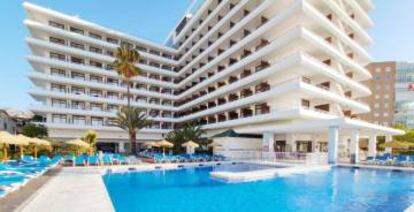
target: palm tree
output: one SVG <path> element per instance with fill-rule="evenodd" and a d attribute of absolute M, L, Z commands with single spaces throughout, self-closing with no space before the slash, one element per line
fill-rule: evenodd
<path fill-rule="evenodd" d="M 147 116 L 144 111 L 138 108 L 128 107 L 122 107 L 120 111 L 117 114 L 116 122 L 118 126 L 128 132 L 130 140 L 131 146 L 131 152 L 129 153 L 135 154 L 136 152 L 136 135 L 139 130 L 151 124 L 151 121 L 147 120 Z"/>
<path fill-rule="evenodd" d="M 166 139 L 167 140 L 173 143 L 174 143 L 174 149 L 177 151 L 181 150 L 180 149 L 182 144 L 188 141 L 200 142 L 201 138 L 204 133 L 200 126 L 190 124 L 186 124 L 183 128 L 176 130 L 173 131 L 167 134 Z"/>
<path fill-rule="evenodd" d="M 86 131 L 83 137 L 81 137 L 81 141 L 82 140 L 89 144 L 89 155 L 92 155 L 95 150 L 95 146 L 97 141 L 97 135 L 96 131 L 91 130 L 87 130 L 89 131 Z"/>
<path fill-rule="evenodd" d="M 129 133 L 129 137 L 133 151 L 135 152 L 136 148 L 135 143 L 136 137 L 136 129 L 131 126 L 130 120 L 136 119 L 136 117 L 140 117 L 139 114 L 133 114 L 137 111 L 131 108 L 130 101 L 131 103 L 130 96 L 130 79 L 140 74 L 140 69 L 134 65 L 139 61 L 140 56 L 138 52 L 126 45 L 122 45 L 116 49 L 115 56 L 115 61 L 111 64 L 114 68 L 127 84 L 127 109 L 125 109 L 120 113 L 124 119 L 119 122 L 127 125 L 119 125 L 120 128 L 126 129 Z M 135 115 L 135 117 L 128 117 L 131 115 Z"/>
<path fill-rule="evenodd" d="M 122 76 L 123 80 L 126 82 L 127 86 L 127 104 L 129 108 L 130 106 L 130 82 L 131 78 L 132 78 L 139 75 L 140 73 L 140 69 L 134 65 L 139 61 L 140 56 L 138 52 L 134 49 L 131 49 L 129 46 L 125 45 L 121 45 L 123 46 L 117 48 L 115 54 L 116 59 L 115 60 L 112 64 L 112 65 L 116 71 L 117 70 L 118 74 Z"/>

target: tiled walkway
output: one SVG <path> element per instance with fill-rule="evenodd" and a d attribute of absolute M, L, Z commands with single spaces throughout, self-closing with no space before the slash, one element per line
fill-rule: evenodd
<path fill-rule="evenodd" d="M 111 201 L 107 193 L 105 186 L 99 173 L 98 169 L 94 168 L 68 167 L 64 167 L 60 173 L 48 182 L 41 188 L 29 199 L 16 210 L 19 211 L 29 212 L 38 211 L 80 212 L 84 211 L 86 212 L 97 211 L 103 212 L 110 211 L 114 211 Z"/>

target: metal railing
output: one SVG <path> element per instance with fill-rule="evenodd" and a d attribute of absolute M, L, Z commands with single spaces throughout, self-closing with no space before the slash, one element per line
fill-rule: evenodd
<path fill-rule="evenodd" d="M 295 164 L 318 165 L 328 164 L 328 160 L 327 153 L 321 153 L 317 152 L 311 153 L 287 152 L 273 152 L 251 151 L 230 151 L 222 153 L 230 160 L 257 160 L 267 162 L 283 162 Z"/>

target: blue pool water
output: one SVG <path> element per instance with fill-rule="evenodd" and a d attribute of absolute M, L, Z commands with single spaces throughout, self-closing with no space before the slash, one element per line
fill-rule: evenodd
<path fill-rule="evenodd" d="M 210 178 L 209 173 L 215 168 L 209 167 L 162 171 L 115 173 L 103 175 L 103 179 L 116 211 L 157 211 L 170 212 L 195 211 L 199 212 L 208 211 L 316 211 L 394 211 L 403 211 L 414 202 L 414 174 L 395 172 L 363 169 L 335 168 L 326 172 L 317 172 L 276 178 L 269 180 L 245 183 L 227 183 L 216 181 Z"/>

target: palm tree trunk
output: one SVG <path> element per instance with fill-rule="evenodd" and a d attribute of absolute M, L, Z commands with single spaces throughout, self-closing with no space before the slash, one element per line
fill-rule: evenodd
<path fill-rule="evenodd" d="M 130 134 L 131 150 L 130 154 L 131 152 L 131 154 L 135 155 L 137 150 L 136 143 L 136 133 L 135 131 L 131 131 Z"/>
<path fill-rule="evenodd" d="M 127 105 L 129 109 L 130 106 L 130 84 L 129 80 L 126 80 L 127 88 Z"/>

